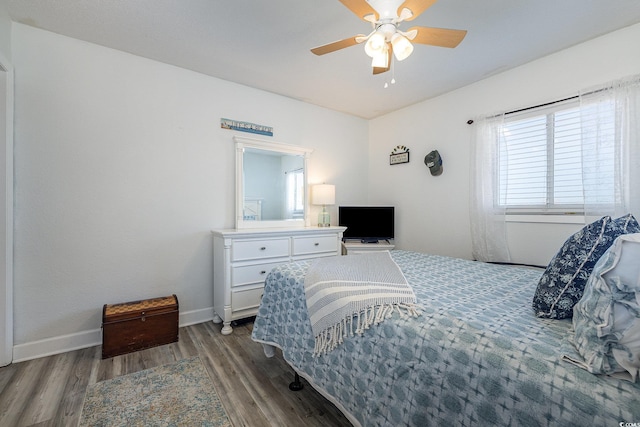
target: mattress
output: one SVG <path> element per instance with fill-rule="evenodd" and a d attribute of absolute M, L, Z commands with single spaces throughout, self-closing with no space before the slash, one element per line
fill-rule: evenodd
<path fill-rule="evenodd" d="M 530 306 L 542 269 L 490 264 L 413 252 L 397 250 L 390 252 L 416 294 L 421 316 L 414 318 L 402 318 L 396 314 L 382 323 L 348 339 L 330 353 L 313 356 L 314 342 L 304 294 L 304 278 L 311 261 L 286 264 L 274 269 L 266 279 L 264 295 L 254 325 L 252 339 L 265 345 L 265 354 L 273 346 L 280 348 L 285 360 L 315 388 L 338 406 L 354 425 L 369 426 L 485 425 L 504 426 L 563 426 L 610 425 L 640 421 L 640 384 L 604 376 L 595 376 L 561 359 L 565 355 L 578 357 L 568 339 L 571 333 L 571 320 L 538 319 Z"/>

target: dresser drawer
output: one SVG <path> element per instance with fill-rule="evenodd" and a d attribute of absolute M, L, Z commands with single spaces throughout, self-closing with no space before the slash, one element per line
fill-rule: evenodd
<path fill-rule="evenodd" d="M 293 237 L 293 256 L 305 255 L 328 252 L 338 252 L 338 241 L 336 236 L 313 236 L 309 237 Z"/>
<path fill-rule="evenodd" d="M 269 272 L 275 267 L 282 263 L 267 263 L 265 264 L 258 264 L 236 267 L 232 267 L 232 276 L 231 285 L 232 287 L 246 284 L 264 282 Z"/>
<path fill-rule="evenodd" d="M 285 257 L 289 256 L 289 239 L 286 238 L 282 239 L 245 240 L 234 241 L 232 248 L 232 261 L 237 261 L 280 257 Z"/>
<path fill-rule="evenodd" d="M 260 304 L 261 299 L 264 291 L 263 287 L 248 290 L 232 291 L 231 296 L 231 302 L 233 307 L 233 311 L 240 311 L 245 310 L 251 308 L 257 308 Z"/>

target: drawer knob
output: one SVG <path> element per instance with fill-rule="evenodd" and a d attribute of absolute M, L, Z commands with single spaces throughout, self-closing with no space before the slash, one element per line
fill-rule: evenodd
<path fill-rule="evenodd" d="M 262 251 L 266 250 L 266 246 L 265 248 L 264 246 L 259 249 Z"/>
<path fill-rule="evenodd" d="M 316 246 L 319 246 L 319 243 L 317 242 L 313 244 Z"/>
<path fill-rule="evenodd" d="M 266 272 L 267 271 L 263 270 L 259 273 L 262 275 L 266 274 Z"/>

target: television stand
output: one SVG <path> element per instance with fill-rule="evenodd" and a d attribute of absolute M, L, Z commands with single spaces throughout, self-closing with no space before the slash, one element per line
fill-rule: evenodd
<path fill-rule="evenodd" d="M 389 251 L 395 248 L 393 241 L 381 240 L 375 241 L 369 241 L 365 242 L 358 240 L 348 240 L 342 243 L 343 251 L 342 250 L 343 255 L 359 254 L 363 253 L 383 251 Z"/>

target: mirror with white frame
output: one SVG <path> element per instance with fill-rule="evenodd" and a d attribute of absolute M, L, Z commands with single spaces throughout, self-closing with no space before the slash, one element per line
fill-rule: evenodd
<path fill-rule="evenodd" d="M 236 157 L 236 228 L 305 227 L 308 212 L 307 171 L 307 160 L 312 150 L 307 148 L 275 142 L 234 136 Z"/>

